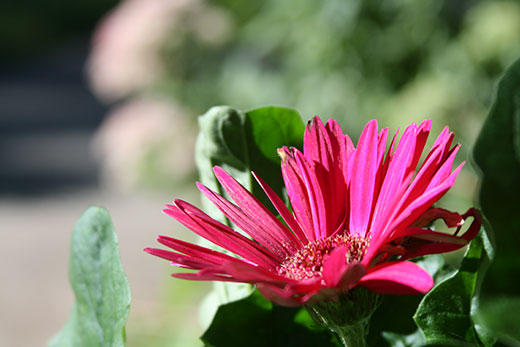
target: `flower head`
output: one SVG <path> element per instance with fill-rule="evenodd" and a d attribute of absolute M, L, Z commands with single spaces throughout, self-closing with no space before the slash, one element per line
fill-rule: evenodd
<path fill-rule="evenodd" d="M 260 177 L 255 177 L 282 218 L 285 225 L 233 178 L 218 166 L 214 168 L 215 175 L 234 203 L 199 183 L 200 191 L 218 207 L 231 222 L 247 234 L 250 238 L 215 220 L 194 206 L 182 200 L 175 200 L 163 210 L 200 236 L 233 253 L 236 257 L 166 236 L 159 236 L 158 241 L 173 250 L 145 249 L 149 253 L 171 261 L 173 265 L 199 271 L 195 273 L 173 273 L 174 277 L 195 280 L 210 280 L 253 283 L 270 300 L 285 306 L 308 304 L 336 296 L 357 286 L 382 294 L 415 294 L 428 292 L 434 284 L 431 275 L 408 259 L 422 255 L 452 251 L 467 245 L 480 229 L 481 221 L 478 212 L 472 208 L 463 215 L 431 206 L 451 188 L 463 164 L 451 170 L 460 145 L 452 146 L 454 135 L 445 127 L 422 163 L 418 166 L 431 126 L 430 120 L 408 126 L 398 142 L 396 132 L 386 152 L 388 129 L 379 131 L 375 119 L 366 125 L 356 147 L 335 121 L 330 119 L 325 126 L 316 116 L 306 128 L 303 151 L 285 147 L 279 150 L 283 177 L 292 212 Z M 452 234 L 434 231 L 428 227 L 435 219 L 442 219 L 449 228 L 456 228 Z M 458 235 L 468 216 L 474 219 L 464 234 Z"/>

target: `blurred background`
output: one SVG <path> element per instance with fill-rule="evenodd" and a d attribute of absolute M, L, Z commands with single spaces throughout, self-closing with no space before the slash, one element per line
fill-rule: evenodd
<path fill-rule="evenodd" d="M 0 289 L 0 346 L 41 346 L 65 324 L 73 299 L 67 278 L 69 237 L 75 221 L 91 203 L 109 208 L 119 238 L 122 260 L 131 284 L 133 300 L 127 329 L 128 345 L 197 346 L 202 327 L 198 323 L 196 306 L 210 286 L 170 279 L 168 265 L 144 254 L 142 248 L 154 245 L 156 234 L 181 233 L 180 239 L 194 238 L 159 210 L 175 196 L 197 202 L 193 148 L 197 130 L 196 117 L 213 105 L 226 104 L 243 109 L 273 104 L 297 108 L 305 121 L 316 114 L 325 119 L 333 116 L 355 140 L 368 119 L 377 118 L 381 127 L 394 129 L 432 117 L 434 137 L 448 124 L 463 145 L 459 160 L 470 160 L 470 152 L 490 104 L 497 78 L 520 54 L 520 3 L 516 1 L 429 1 L 293 0 L 240 1 L 226 0 L 97 0 L 75 4 L 64 1 L 29 0 L 0 4 L 0 136 L 0 269 L 3 280 Z M 473 203 L 478 178 L 470 165 L 466 165 L 442 206 L 462 212 Z"/>

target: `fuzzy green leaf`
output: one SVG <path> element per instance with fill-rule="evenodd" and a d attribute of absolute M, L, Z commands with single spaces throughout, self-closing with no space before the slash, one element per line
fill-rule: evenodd
<path fill-rule="evenodd" d="M 76 300 L 71 312 L 69 319 L 65 326 L 49 343 L 50 347 L 69 346 L 87 347 L 104 346 L 125 346 L 125 323 L 128 315 L 130 304 L 130 289 L 120 261 L 117 240 L 109 214 L 103 207 L 90 207 L 79 219 L 73 231 L 71 243 L 69 267 L 69 278 Z"/>

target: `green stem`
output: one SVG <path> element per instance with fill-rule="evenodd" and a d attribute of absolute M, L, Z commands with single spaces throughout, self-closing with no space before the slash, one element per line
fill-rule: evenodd
<path fill-rule="evenodd" d="M 381 302 L 381 296 L 369 291 L 364 288 L 356 288 L 342 293 L 333 300 L 322 300 L 305 307 L 315 322 L 325 327 L 333 332 L 337 335 L 343 346 L 348 347 L 362 347 L 366 346 L 365 340 L 368 330 L 370 318 Z"/>
<path fill-rule="evenodd" d="M 321 324 L 329 329 L 337 335 L 342 345 L 346 347 L 362 347 L 366 346 L 365 339 L 368 328 L 369 320 L 361 320 L 341 325 L 335 324 L 329 320 L 315 307 L 309 307 L 308 305 L 307 310 L 311 316 L 317 323 Z"/>
<path fill-rule="evenodd" d="M 357 324 L 331 328 L 331 330 L 335 332 L 343 346 L 348 347 L 362 347 L 366 346 L 365 339 L 367 325 L 366 322 L 358 322 Z"/>

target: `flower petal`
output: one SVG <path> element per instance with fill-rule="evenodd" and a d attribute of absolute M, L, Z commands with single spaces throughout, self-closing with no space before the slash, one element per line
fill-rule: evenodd
<path fill-rule="evenodd" d="M 445 209 L 439 208 L 431 208 L 425 212 L 417 219 L 412 223 L 411 227 L 422 227 L 426 226 L 432 222 L 437 219 L 443 219 L 447 227 L 451 228 L 456 227 L 463 225 L 464 221 L 463 217 L 459 213 L 449 211 Z"/>
<path fill-rule="evenodd" d="M 314 227 L 313 218 L 310 205 L 310 201 L 305 183 L 303 180 L 301 169 L 297 163 L 295 157 L 296 149 L 289 150 L 286 146 L 278 150 L 281 160 L 282 174 L 284 182 L 295 217 L 308 239 L 312 241 L 316 240 L 316 236 Z"/>
<path fill-rule="evenodd" d="M 262 283 L 257 285 L 257 287 L 261 294 L 269 300 L 279 305 L 283 306 L 292 307 L 296 307 L 304 305 L 314 295 L 319 292 L 319 288 L 308 292 L 303 295 L 294 295 L 297 294 L 290 290 Z"/>
<path fill-rule="evenodd" d="M 237 181 L 221 168 L 217 166 L 214 169 L 215 175 L 226 191 L 244 213 L 254 222 L 260 225 L 265 232 L 270 234 L 280 242 L 287 248 L 293 252 L 297 250 L 299 243 L 296 237 L 272 213 L 252 194 L 248 191 Z"/>
<path fill-rule="evenodd" d="M 209 260 L 188 256 L 173 252 L 161 249 L 151 248 L 146 248 L 144 251 L 155 256 L 171 261 L 172 265 L 183 268 L 194 269 L 198 270 L 213 266 L 216 264 Z"/>
<path fill-rule="evenodd" d="M 266 228 L 253 217 L 245 213 L 237 206 L 220 195 L 201 184 L 197 183 L 199 190 L 213 203 L 220 209 L 225 216 L 239 228 L 269 250 L 280 263 L 285 257 L 290 256 L 290 253 L 281 240 L 271 233 L 273 231 Z"/>
<path fill-rule="evenodd" d="M 302 245 L 306 245 L 309 241 L 306 235 L 302 230 L 300 226 L 294 217 L 284 203 L 265 181 L 262 180 L 256 173 L 252 172 L 253 175 L 272 203 L 278 212 L 301 243 Z"/>
<path fill-rule="evenodd" d="M 416 128 L 414 123 L 405 130 L 396 150 L 389 163 L 388 169 L 386 174 L 374 209 L 372 227 L 372 237 L 376 238 L 380 237 L 379 232 L 383 232 L 385 225 L 390 221 L 389 216 L 395 212 L 398 202 L 409 183 L 410 175 L 410 167 L 415 152 L 416 142 Z"/>
<path fill-rule="evenodd" d="M 350 206 L 353 206 L 350 210 L 350 221 L 349 232 L 364 236 L 367 232 L 372 211 L 378 162 L 378 138 L 377 121 L 371 120 L 364 129 L 361 135 L 356 149 L 353 154 L 352 171 L 352 175 L 350 185 Z"/>
<path fill-rule="evenodd" d="M 188 228 L 200 236 L 221 247 L 266 268 L 271 268 L 276 267 L 279 263 L 273 253 L 262 247 L 257 243 L 247 238 L 225 225 L 213 219 L 194 206 L 184 201 L 176 199 L 173 205 L 167 205 L 163 212 L 171 216 Z"/>
<path fill-rule="evenodd" d="M 211 262 L 215 264 L 221 264 L 226 261 L 235 261 L 239 260 L 248 262 L 247 260 L 239 259 L 223 253 L 194 244 L 173 238 L 165 236 L 160 235 L 157 239 L 158 242 L 176 251 L 183 253 L 187 255 L 204 259 Z"/>
<path fill-rule="evenodd" d="M 325 170 L 329 171 L 332 164 L 332 159 L 331 142 L 324 125 L 319 117 L 315 116 L 308 124 L 305 130 L 304 137 L 304 149 L 303 153 L 309 162 L 316 162 L 321 163 Z"/>
<path fill-rule="evenodd" d="M 364 266 L 357 262 L 348 264 L 346 262 L 346 254 L 348 251 L 348 247 L 343 245 L 333 250 L 323 263 L 323 268 L 322 277 L 328 288 L 349 289 L 353 287 L 357 282 L 366 272 Z"/>
<path fill-rule="evenodd" d="M 427 254 L 441 253 L 453 251 L 461 248 L 470 242 L 477 234 L 480 229 L 482 222 L 481 216 L 479 212 L 471 207 L 462 217 L 462 224 L 457 225 L 457 230 L 454 235 L 436 232 L 419 228 L 410 228 L 401 234 L 408 238 L 404 240 L 403 245 L 407 252 L 402 255 L 404 260 Z M 473 220 L 466 232 L 460 236 L 457 235 L 465 220 L 471 216 Z"/>
<path fill-rule="evenodd" d="M 416 264 L 408 261 L 399 261 L 395 262 L 387 263 L 375 267 L 369 270 L 369 273 L 362 277 L 358 284 L 376 293 L 383 294 L 408 295 L 413 294 L 422 294 L 426 293 L 433 287 L 434 283 L 430 274 Z"/>
<path fill-rule="evenodd" d="M 304 144 L 304 155 L 312 168 L 312 173 L 316 178 L 315 184 L 319 185 L 322 197 L 328 207 L 321 209 L 320 214 L 326 214 L 325 222 L 327 226 L 321 225 L 326 230 L 320 229 L 320 237 L 326 237 L 331 235 L 345 222 L 345 215 L 347 200 L 347 183 L 344 170 L 348 157 L 347 146 L 345 138 L 338 123 L 332 119 L 328 121 L 325 127 L 317 115 L 309 124 L 306 129 Z"/>

